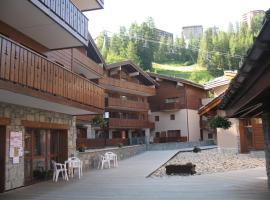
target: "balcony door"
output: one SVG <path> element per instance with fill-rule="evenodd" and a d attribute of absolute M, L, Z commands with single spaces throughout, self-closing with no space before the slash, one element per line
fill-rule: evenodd
<path fill-rule="evenodd" d="M 5 152 L 6 144 L 6 131 L 4 126 L 0 126 L 0 192 L 3 192 L 5 188 L 5 158 L 6 156 L 5 154 L 6 150 Z"/>
<path fill-rule="evenodd" d="M 35 129 L 27 128 L 25 134 L 25 158 L 24 156 L 25 162 L 24 161 L 25 169 L 25 185 L 31 184 L 37 181 L 41 177 L 38 177 L 41 172 L 47 171 L 52 169 L 51 160 L 55 160 L 57 162 L 64 162 L 67 158 L 67 130 L 59 130 L 39 129 Z"/>

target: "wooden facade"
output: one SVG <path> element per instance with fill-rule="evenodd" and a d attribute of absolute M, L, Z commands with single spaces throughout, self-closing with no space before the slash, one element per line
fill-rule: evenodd
<path fill-rule="evenodd" d="M 113 134 L 117 135 L 121 138 L 126 138 L 128 132 L 142 132 L 146 129 L 154 129 L 154 124 L 149 121 L 148 117 L 149 105 L 147 99 L 147 97 L 155 94 L 155 81 L 153 80 L 144 72 L 138 67 L 130 61 L 124 61 L 126 62 L 117 63 L 110 65 L 106 66 L 106 73 L 104 77 L 98 81 L 104 87 L 107 94 L 106 101 L 106 106 L 105 111 L 109 113 L 108 126 L 109 135 L 109 139 L 113 139 L 112 132 L 116 132 L 120 134 Z M 135 136 L 135 133 L 132 135 L 134 136 L 128 135 L 131 137 Z"/>
<path fill-rule="evenodd" d="M 159 85 L 157 87 L 156 95 L 148 97 L 151 111 L 152 119 L 156 123 L 156 127 L 154 135 L 154 142 L 168 142 L 187 141 L 191 138 L 194 140 L 199 140 L 200 131 L 199 128 L 199 119 L 197 115 L 197 111 L 201 106 L 201 99 L 206 97 L 207 93 L 204 89 L 203 86 L 180 78 L 175 78 L 157 74 L 149 73 L 150 76 L 157 81 Z M 172 136 L 170 132 L 179 132 L 178 136 Z M 192 127 L 197 127 L 196 130 L 189 130 L 192 129 L 191 124 L 193 123 Z M 195 137 L 189 137 L 191 135 L 190 132 L 192 132 Z"/>
<path fill-rule="evenodd" d="M 39 180 L 39 175 L 51 170 L 51 160 L 62 163 L 76 151 L 76 143 L 68 141 L 76 137 L 76 127 L 73 115 L 84 115 L 77 118 L 88 122 L 93 114 L 103 114 L 105 105 L 105 96 L 104 89 L 98 83 L 98 79 L 103 76 L 103 63 L 94 61 L 91 55 L 100 55 L 96 48 L 92 48 L 94 44 L 88 30 L 88 18 L 76 7 L 71 0 L 58 1 L 52 0 L 37 0 L 21 1 L 5 0 L 0 3 L 0 108 L 5 110 L 0 113 L 0 192 L 31 184 Z M 14 131 L 22 133 L 23 156 L 19 156 L 19 164 L 15 165 L 6 150 L 10 148 L 9 134 Z M 18 22 L 13 20 L 14 13 L 21 17 Z M 90 1 L 83 5 L 91 4 Z M 21 12 L 16 13 L 17 9 Z"/>
<path fill-rule="evenodd" d="M 156 95 L 149 97 L 150 108 L 152 112 L 159 111 L 179 110 L 182 109 L 193 109 L 198 110 L 201 105 L 201 99 L 206 97 L 206 92 L 202 86 L 182 79 L 173 78 L 152 73 L 148 74 L 153 77 L 159 84 L 157 88 Z"/>
<path fill-rule="evenodd" d="M 0 38 L 1 63 L 0 68 L 0 78 L 11 83 L 16 84 L 33 89 L 33 92 L 38 91 L 53 95 L 54 96 L 59 96 L 84 105 L 92 106 L 99 109 L 104 109 L 104 92 L 102 88 L 86 79 L 76 74 L 59 64 L 51 61 L 45 57 L 21 45 L 14 41 L 9 39 L 2 35 Z"/>

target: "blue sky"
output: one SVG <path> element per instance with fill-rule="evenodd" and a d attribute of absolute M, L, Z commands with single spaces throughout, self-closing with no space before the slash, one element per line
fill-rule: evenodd
<path fill-rule="evenodd" d="M 251 10 L 268 10 L 270 7 L 270 0 L 193 0 L 105 0 L 105 9 L 94 11 L 84 13 L 89 19 L 89 26 L 90 32 L 94 38 L 103 30 L 114 32 L 118 31 L 120 25 L 128 26 L 133 22 L 141 23 L 143 21 L 149 16 L 153 17 L 157 28 L 171 32 L 176 35 L 180 35 L 182 26 L 195 25 L 203 25 L 205 28 L 213 26 L 217 26 L 226 31 L 229 23 L 232 22 L 240 21 L 242 14 L 243 14 Z"/>

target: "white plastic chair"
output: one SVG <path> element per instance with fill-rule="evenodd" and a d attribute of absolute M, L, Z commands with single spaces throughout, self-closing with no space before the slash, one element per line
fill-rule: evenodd
<path fill-rule="evenodd" d="M 119 166 L 118 165 L 117 154 L 116 154 L 112 152 L 107 152 L 106 151 L 105 156 L 109 161 L 109 162 L 113 161 L 114 168 L 115 167 Z"/>
<path fill-rule="evenodd" d="M 70 157 L 66 162 L 65 160 L 65 165 L 68 165 L 68 168 L 72 178 L 74 177 L 74 170 L 77 169 L 78 169 L 78 174 L 79 180 L 83 174 L 82 171 L 82 163 L 80 159 L 76 157 Z"/>
<path fill-rule="evenodd" d="M 110 167 L 110 160 L 104 156 L 102 155 L 100 155 L 100 159 L 98 168 L 103 169 L 105 164 L 107 163 L 109 169 Z"/>
<path fill-rule="evenodd" d="M 66 166 L 65 164 L 57 163 L 53 160 L 50 162 L 52 162 L 54 170 L 53 175 L 53 181 L 56 182 L 58 181 L 59 174 L 61 171 L 62 177 L 63 179 L 68 181 L 68 178 Z"/>

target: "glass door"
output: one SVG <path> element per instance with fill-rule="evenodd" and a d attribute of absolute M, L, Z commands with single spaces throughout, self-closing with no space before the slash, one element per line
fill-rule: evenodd
<path fill-rule="evenodd" d="M 41 180 L 44 174 L 47 171 L 52 169 L 51 160 L 58 162 L 64 163 L 65 160 L 67 160 L 67 131 L 65 130 L 59 130 L 37 129 L 26 129 L 25 136 L 25 142 L 24 146 L 25 152 L 24 151 L 25 157 L 25 186 L 33 183 L 37 180 Z"/>

